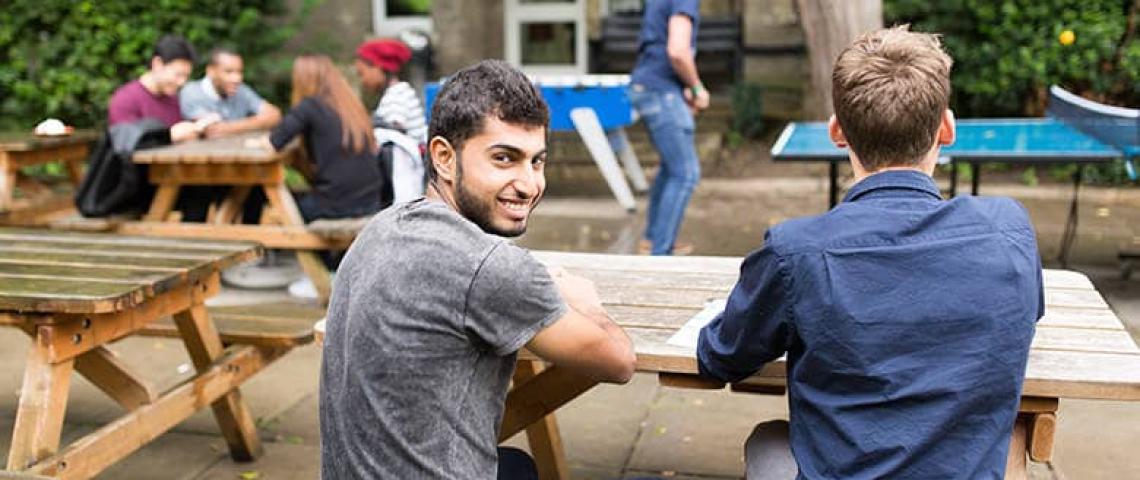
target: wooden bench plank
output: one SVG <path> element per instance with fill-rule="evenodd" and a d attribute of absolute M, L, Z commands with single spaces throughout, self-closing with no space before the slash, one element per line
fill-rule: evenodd
<path fill-rule="evenodd" d="M 181 250 L 215 252 L 230 252 L 240 250 L 246 247 L 236 247 L 232 242 L 212 242 L 208 240 L 193 240 L 146 236 L 109 236 L 105 234 L 83 232 L 79 231 L 62 231 L 46 232 L 42 230 L 6 229 L 0 232 L 0 241 L 32 241 L 44 244 L 64 243 L 68 244 L 79 243 L 108 246 L 150 248 L 176 248 Z M 102 218 L 90 218 L 78 217 L 76 220 L 111 224 L 128 220 L 122 217 Z"/>
<path fill-rule="evenodd" d="M 233 344 L 253 345 L 264 347 L 293 347 L 313 342 L 313 324 L 325 316 L 324 309 L 306 305 L 249 305 L 244 306 L 212 307 L 208 309 L 223 342 L 228 345 Z M 138 334 L 165 337 L 179 337 L 178 329 L 170 318 L 164 318 L 143 328 Z"/>
<path fill-rule="evenodd" d="M 145 298 L 144 284 L 123 284 L 97 283 L 59 279 L 53 280 L 43 280 L 0 277 L 0 309 L 20 311 L 66 311 L 89 305 L 90 311 L 97 312 L 115 311 L 140 302 Z"/>
<path fill-rule="evenodd" d="M 0 244 L 0 251 L 7 252 L 64 253 L 81 252 L 86 255 L 99 256 L 128 256 L 144 258 L 173 258 L 199 260 L 215 258 L 219 253 L 223 254 L 232 250 L 207 251 L 203 250 L 190 250 L 174 247 L 162 247 L 131 245 L 95 244 L 81 242 L 67 243 L 63 242 L 45 243 L 29 241 L 9 241 Z"/>

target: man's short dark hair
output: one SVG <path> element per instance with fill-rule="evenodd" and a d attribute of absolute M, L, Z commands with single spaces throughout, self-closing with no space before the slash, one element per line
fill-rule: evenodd
<path fill-rule="evenodd" d="M 227 47 L 215 47 L 209 51 L 207 59 L 208 65 L 217 65 L 220 57 L 224 55 L 238 57 L 240 60 L 241 56 L 234 50 Z"/>
<path fill-rule="evenodd" d="M 196 55 L 192 46 L 181 36 L 168 34 L 159 39 L 155 46 L 152 58 L 157 57 L 164 63 L 168 63 L 175 60 L 186 60 L 193 64 L 196 60 Z"/>
<path fill-rule="evenodd" d="M 536 87 L 521 71 L 500 60 L 484 60 L 461 70 L 449 78 L 441 88 L 432 106 L 428 138 L 442 137 L 448 141 L 458 153 L 466 140 L 482 132 L 485 120 L 489 115 L 509 124 L 547 128 L 549 123 L 549 110 Z M 428 169 L 429 179 L 434 179 L 436 174 L 432 163 Z"/>

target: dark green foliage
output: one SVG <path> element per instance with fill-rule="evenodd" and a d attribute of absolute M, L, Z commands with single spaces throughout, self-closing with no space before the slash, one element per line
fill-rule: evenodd
<path fill-rule="evenodd" d="M 913 30 L 941 33 L 946 48 L 954 59 L 952 107 L 960 118 L 1038 116 L 1044 113 L 1048 86 L 1056 84 L 1085 97 L 1105 103 L 1136 108 L 1140 106 L 1140 32 L 1129 32 L 1129 22 L 1140 24 L 1139 1 L 1130 0 L 883 0 L 885 25 L 909 23 Z M 1118 163 L 1087 169 L 1085 178 L 1092 182 L 1120 182 L 1125 180 L 1123 165 Z M 1050 168 L 1047 178 L 1068 179 L 1075 167 L 1058 166 Z M 1075 42 L 1068 46 L 1060 44 L 1059 35 L 1066 29 L 1075 33 Z M 1022 174 L 1028 184 L 1035 181 L 1037 172 Z"/>
<path fill-rule="evenodd" d="M 81 127 L 98 127 L 105 124 L 107 102 L 115 87 L 144 73 L 156 40 L 165 33 L 181 34 L 193 44 L 200 57 L 193 78 L 200 78 L 207 51 L 214 46 L 226 46 L 235 49 L 246 58 L 246 79 L 255 80 L 256 90 L 271 101 L 283 105 L 288 93 L 288 75 L 291 59 L 275 53 L 296 31 L 297 25 L 278 20 L 286 11 L 286 0 L 124 0 L 120 1 L 24 0 L 6 0 L 0 16 L 0 129 L 29 129 L 42 118 L 55 117 Z M 300 21 L 315 1 L 307 0 L 296 18 Z"/>
<path fill-rule="evenodd" d="M 762 91 L 760 86 L 750 83 L 738 83 L 733 85 L 731 93 L 732 101 L 732 132 L 742 138 L 756 138 L 762 133 L 764 126 L 762 115 Z"/>
<path fill-rule="evenodd" d="M 983 117 L 1037 115 L 1042 114 L 1048 85 L 1057 84 L 1089 98 L 1117 105 L 1140 106 L 1140 45 L 1135 36 L 1124 39 L 1133 0 L 942 0 L 935 2 L 919 0 L 884 0 L 885 24 L 910 23 L 914 30 L 940 33 L 955 62 L 953 70 L 954 108 L 961 117 Z M 1064 29 L 1074 31 L 1076 40 L 1072 45 L 1062 45 L 1057 38 Z"/>

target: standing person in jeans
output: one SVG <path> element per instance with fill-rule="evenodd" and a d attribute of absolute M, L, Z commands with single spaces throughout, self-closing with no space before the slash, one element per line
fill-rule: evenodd
<path fill-rule="evenodd" d="M 699 0 L 650 0 L 646 3 L 640 38 L 640 52 L 631 76 L 630 100 L 645 123 L 652 142 L 660 157 L 660 167 L 651 189 L 645 234 L 638 246 L 639 253 L 656 255 L 685 254 L 692 252 L 692 245 L 676 242 L 687 205 L 700 177 L 700 167 L 694 141 L 694 113 L 709 107 L 709 95 L 702 83 L 695 63 L 697 31 L 699 22 Z"/>
<path fill-rule="evenodd" d="M 834 114 L 828 122 L 831 141 L 847 150 L 856 181 L 841 203 L 825 214 L 786 221 L 768 230 L 763 247 L 747 256 L 724 311 L 700 332 L 697 352 L 700 374 L 723 381 L 738 382 L 786 353 L 790 421 L 770 421 L 757 427 L 745 446 L 747 479 L 868 479 L 1025 478 L 1025 453 L 1010 448 L 1031 341 L 1044 310 L 1041 266 L 1034 229 L 1024 207 L 1011 198 L 966 196 L 944 201 L 932 177 L 942 147 L 955 141 L 955 120 L 949 106 L 951 58 L 942 50 L 938 37 L 897 27 L 864 34 L 839 55 L 832 75 Z"/>

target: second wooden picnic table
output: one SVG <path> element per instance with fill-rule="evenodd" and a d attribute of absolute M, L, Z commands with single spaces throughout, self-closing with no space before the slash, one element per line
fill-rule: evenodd
<path fill-rule="evenodd" d="M 88 156 L 90 144 L 98 137 L 95 131 L 79 130 L 69 134 L 57 136 L 41 136 L 28 132 L 0 132 L 0 223 L 11 225 L 16 224 L 40 224 L 54 217 L 74 211 L 71 195 L 75 188 L 63 193 L 58 193 L 35 178 L 24 174 L 26 168 L 61 161 L 71 187 L 78 187 L 83 175 L 83 165 Z M 19 187 L 24 195 L 18 199 L 15 193 Z"/>
<path fill-rule="evenodd" d="M 174 239 L 22 229 L 0 228 L 0 324 L 19 328 L 31 337 L 6 469 L 61 478 L 89 478 L 154 439 L 206 405 L 211 405 L 234 459 L 250 460 L 260 455 L 261 447 L 253 420 L 237 386 L 289 350 L 289 346 L 237 344 L 227 349 L 204 302 L 220 290 L 220 271 L 233 264 L 256 258 L 263 250 L 255 243 Z M 108 348 L 110 342 L 149 330 L 182 338 L 198 374 L 159 395 Z M 127 410 L 123 416 L 59 451 L 60 440 L 73 370 L 83 375 Z M 163 327 L 161 318 L 172 316 L 174 327 Z"/>

